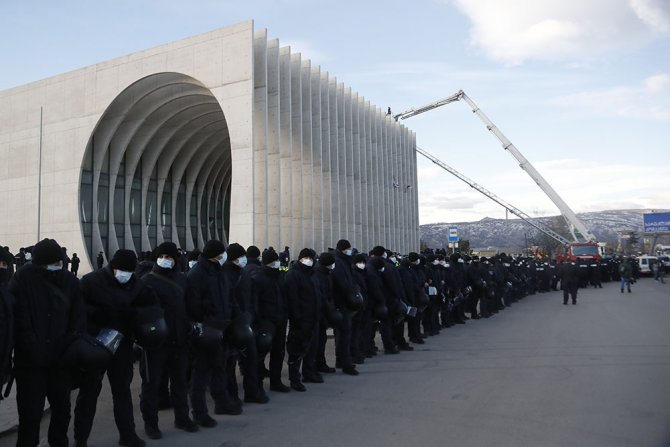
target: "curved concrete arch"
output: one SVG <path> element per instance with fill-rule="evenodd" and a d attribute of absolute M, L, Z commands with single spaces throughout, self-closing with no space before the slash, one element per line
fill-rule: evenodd
<path fill-rule="evenodd" d="M 212 239 L 216 239 L 216 217 L 213 213 L 212 208 L 212 201 L 214 194 L 214 190 L 219 173 L 224 169 L 226 165 L 230 163 L 230 154 L 224 153 L 217 157 L 216 163 L 212 165 L 205 182 L 206 196 L 204 190 L 203 193 L 205 204 L 205 208 L 206 234 L 203 234 L 203 239 L 209 240 Z M 214 225 L 214 229 L 212 229 L 211 221 Z M 200 201 L 202 204 L 202 197 Z"/>
<path fill-rule="evenodd" d="M 201 228 L 201 206 L 192 217 L 191 200 L 200 200 L 207 186 L 200 174 L 213 153 L 222 152 L 214 160 L 219 163 L 230 158 L 230 141 L 226 120 L 218 100 L 203 84 L 194 79 L 180 73 L 158 73 L 141 79 L 131 84 L 116 97 L 102 115 L 91 136 L 84 157 L 90 157 L 84 169 L 90 169 L 92 190 L 88 196 L 95 211 L 91 217 L 91 233 L 86 241 L 90 259 L 99 251 L 107 252 L 107 259 L 117 248 L 139 249 L 144 250 L 163 241 L 160 225 L 160 215 L 166 181 L 172 171 L 176 176 L 171 180 L 170 200 L 172 207 L 171 237 L 176 242 L 181 242 L 177 230 L 177 196 L 180 186 L 186 195 L 184 214 L 185 238 L 189 249 L 203 242 L 203 236 L 193 238 Z M 151 224 L 157 234 L 150 234 L 147 213 L 150 185 L 152 207 L 157 206 Z M 107 184 L 106 201 L 100 201 L 102 173 Z M 99 214 L 107 226 L 102 232 Z M 140 179 L 140 196 L 135 196 Z M 124 234 L 117 239 L 117 229 Z M 139 214 L 140 230 L 136 229 Z M 119 213 L 125 214 L 121 223 Z"/>
<path fill-rule="evenodd" d="M 193 192 L 196 186 L 200 171 L 202 170 L 204 163 L 209 154 L 215 151 L 215 149 L 220 148 L 227 139 L 229 142 L 229 134 L 223 133 L 220 138 L 214 139 L 213 136 L 219 136 L 218 132 L 211 136 L 207 142 L 207 146 L 203 145 L 201 149 L 191 158 L 185 171 L 186 187 L 186 209 L 190 211 L 192 206 Z M 196 246 L 193 242 L 193 230 L 189 219 L 186 226 L 186 232 L 187 250 L 191 250 Z M 197 192 L 196 194 L 196 237 L 197 235 L 197 229 L 200 228 L 200 215 L 197 208 Z"/>
<path fill-rule="evenodd" d="M 220 159 L 230 154 L 223 150 L 221 151 L 212 151 L 204 161 L 203 165 L 197 175 L 197 178 L 202 180 L 198 185 L 196 196 L 197 204 L 198 224 L 197 235 L 198 243 L 201 247 L 206 241 L 210 239 L 208 214 L 206 212 L 207 208 L 205 206 L 205 214 L 203 220 L 203 197 L 205 196 L 205 192 L 209 190 L 207 185 L 212 183 L 209 180 L 209 176 L 214 166 L 218 165 Z M 206 231 L 202 232 L 203 221 L 204 219 Z"/>

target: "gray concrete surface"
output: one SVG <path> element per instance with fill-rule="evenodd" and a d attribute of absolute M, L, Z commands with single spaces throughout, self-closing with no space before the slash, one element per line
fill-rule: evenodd
<path fill-rule="evenodd" d="M 173 429 L 171 412 L 164 411 L 160 414 L 164 440 L 147 442 L 148 446 L 179 446 L 187 444 L 224 447 L 245 446 L 423 446 L 569 447 L 670 446 L 670 325 L 667 320 L 670 308 L 670 287 L 644 278 L 633 286 L 633 294 L 620 294 L 617 284 L 607 283 L 603 289 L 580 289 L 577 305 L 563 306 L 560 292 L 532 295 L 490 319 L 475 321 L 444 331 L 413 352 L 375 357 L 359 367 L 362 375 L 351 377 L 341 374 L 327 375 L 325 384 L 307 384 L 307 393 L 270 394 L 272 401 L 266 405 L 245 404 L 243 416 L 216 416 L 219 426 L 192 435 Z M 105 388 L 89 445 L 97 447 L 116 446 L 118 439 L 112 417 L 109 390 Z M 14 445 L 15 436 L 0 437 L 0 446 Z M 139 411 L 135 412 L 139 435 L 144 436 Z M 46 436 L 46 416 L 41 435 Z"/>

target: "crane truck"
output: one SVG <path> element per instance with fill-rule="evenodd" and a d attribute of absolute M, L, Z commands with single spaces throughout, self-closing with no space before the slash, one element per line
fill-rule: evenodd
<path fill-rule="evenodd" d="M 571 241 L 553 232 L 549 232 L 542 228 L 538 228 L 527 215 L 512 211 L 513 213 L 558 241 L 565 247 L 565 254 L 561 255 L 564 259 L 571 260 L 583 259 L 600 260 L 604 250 L 604 244 L 598 243 L 595 236 L 591 233 L 567 204 L 514 145 L 495 125 L 463 90 L 459 91 L 452 95 L 434 102 L 393 115 L 394 120 L 403 120 L 451 103 L 463 100 L 470 106 L 472 110 L 501 143 L 504 150 L 508 151 L 517 161 L 520 167 L 525 171 L 557 207 L 566 221 L 572 237 Z M 417 148 L 417 152 L 450 172 L 444 164 L 422 149 Z M 491 195 L 485 193 L 490 199 Z M 501 204 L 499 200 L 492 199 Z"/>

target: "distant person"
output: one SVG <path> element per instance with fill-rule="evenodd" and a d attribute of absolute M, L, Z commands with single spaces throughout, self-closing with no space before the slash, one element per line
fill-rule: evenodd
<path fill-rule="evenodd" d="M 76 278 L 77 275 L 80 262 L 80 258 L 77 255 L 77 253 L 73 253 L 71 260 L 70 259 L 71 265 L 71 274 L 72 272 Z"/>
<path fill-rule="evenodd" d="M 661 283 L 665 283 L 664 278 L 664 266 L 662 261 L 658 260 L 652 267 L 654 270 L 654 278 L 656 281 L 660 281 Z"/>
<path fill-rule="evenodd" d="M 621 277 L 620 289 L 621 293 L 624 293 L 624 286 L 626 286 L 628 293 L 631 293 L 631 282 L 633 275 L 632 259 L 624 259 L 621 264 L 619 268 L 619 272 Z"/>
<path fill-rule="evenodd" d="M 103 267 L 104 261 L 104 256 L 102 251 L 101 250 L 98 254 L 96 259 L 97 263 L 97 268 L 100 269 Z"/>
<path fill-rule="evenodd" d="M 284 251 L 280 252 L 279 255 L 280 266 L 283 267 L 288 267 L 290 262 L 290 251 L 288 246 L 285 246 L 285 247 Z"/>

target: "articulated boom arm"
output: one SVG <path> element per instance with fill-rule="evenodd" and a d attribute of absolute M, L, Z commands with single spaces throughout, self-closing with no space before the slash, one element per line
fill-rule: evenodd
<path fill-rule="evenodd" d="M 510 212 L 520 218 L 531 226 L 553 238 L 562 244 L 567 245 L 570 241 L 551 229 L 533 220 L 533 218 L 517 208 L 507 203 L 480 185 L 465 176 L 453 168 L 449 166 L 434 156 L 417 146 L 416 151 L 428 159 L 432 162 L 450 173 L 489 198 L 502 206 Z"/>
<path fill-rule="evenodd" d="M 518 161 L 521 168 L 528 173 L 533 180 L 552 201 L 557 207 L 565 219 L 568 225 L 575 242 L 579 241 L 576 231 L 587 241 L 596 241 L 595 236 L 590 232 L 566 203 L 532 165 L 479 108 L 461 89 L 455 94 L 443 99 L 421 107 L 409 109 L 408 111 L 394 115 L 395 120 L 405 119 L 447 104 L 458 101 L 463 100 L 470 106 L 472 110 L 501 143 L 504 149 L 510 152 L 514 158 Z"/>

